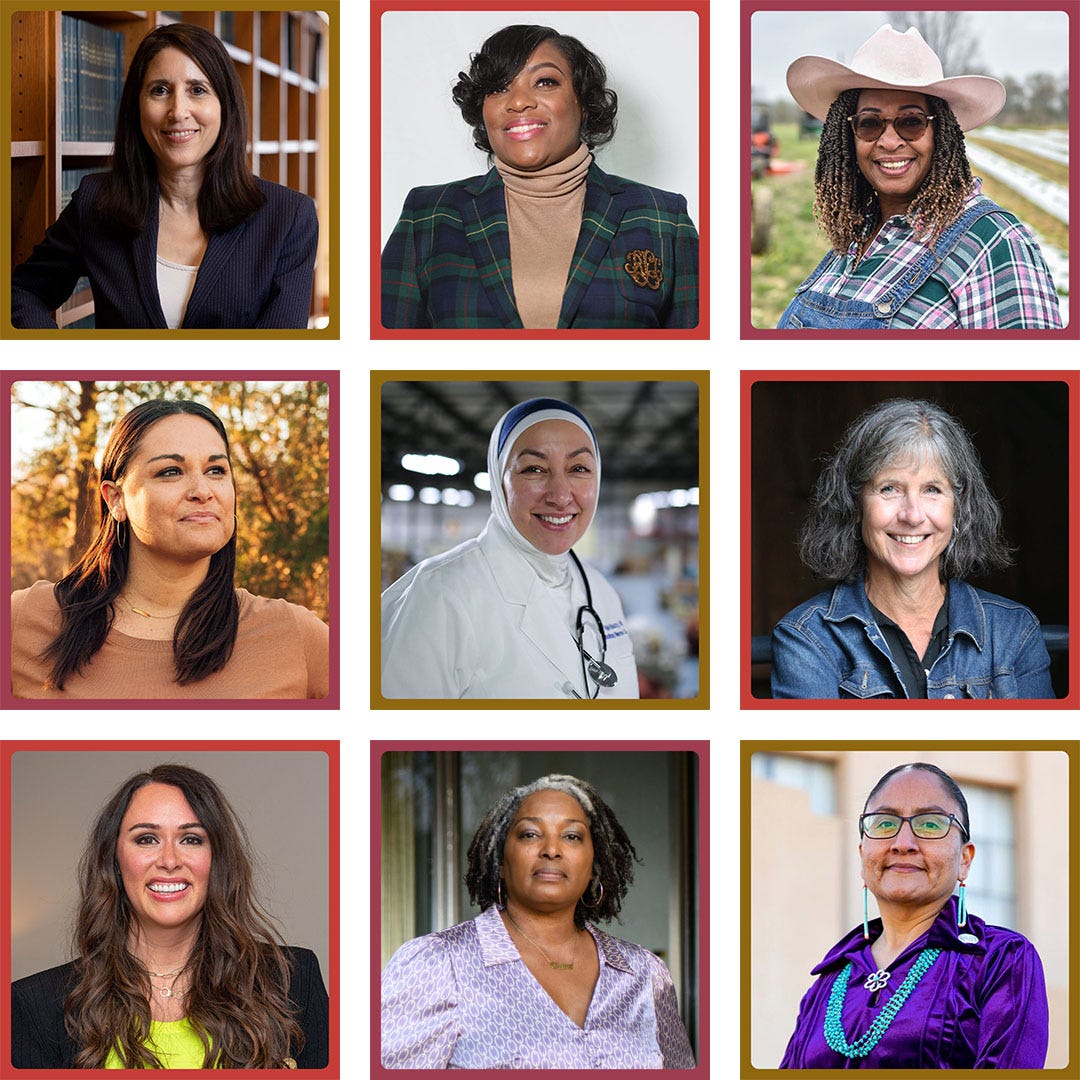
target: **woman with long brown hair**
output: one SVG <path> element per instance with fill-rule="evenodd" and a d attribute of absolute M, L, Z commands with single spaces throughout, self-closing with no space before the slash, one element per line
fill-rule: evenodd
<path fill-rule="evenodd" d="M 310 950 L 285 946 L 254 894 L 252 860 L 244 828 L 215 781 L 184 764 L 162 764 L 132 776 L 109 798 L 92 827 L 80 870 L 80 898 L 74 937 L 75 961 L 14 982 L 12 990 L 12 1065 L 22 1068 L 321 1068 L 328 1060 L 328 1002 L 317 959 Z"/>
<path fill-rule="evenodd" d="M 143 39 L 130 64 L 119 104 L 111 172 L 87 175 L 31 257 L 13 272 L 12 324 L 19 329 L 56 329 L 52 313 L 66 301 L 81 276 L 89 276 L 97 329 L 258 329 L 307 328 L 318 233 L 315 205 L 308 196 L 253 175 L 247 159 L 247 109 L 240 80 L 225 46 L 209 30 L 179 22 L 158 27 Z"/>
<path fill-rule="evenodd" d="M 235 586 L 236 542 L 236 499 L 226 427 L 211 409 L 195 401 L 153 399 L 131 409 L 114 425 L 104 452 L 97 495 L 100 518 L 94 539 L 71 571 L 55 584 L 43 580 L 12 594 L 12 694 L 19 698 L 110 699 L 215 698 L 324 698 L 329 692 L 329 629 L 313 612 L 284 600 L 259 597 Z"/>

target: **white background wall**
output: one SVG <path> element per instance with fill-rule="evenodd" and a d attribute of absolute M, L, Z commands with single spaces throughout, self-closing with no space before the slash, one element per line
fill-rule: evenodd
<path fill-rule="evenodd" d="M 381 220 L 382 244 L 386 244 L 410 188 L 463 179 L 487 172 L 487 155 L 473 145 L 471 131 L 450 96 L 459 72 L 468 69 L 471 57 L 491 34 L 510 24 L 540 24 L 577 38 L 601 58 L 608 72 L 608 84 L 619 97 L 616 136 L 597 153 L 597 163 L 604 171 L 687 196 L 690 218 L 698 222 L 698 18 L 693 12 L 518 11 L 386 12 L 382 17 L 382 193 Z M 349 130 L 349 81 L 347 73 L 342 92 L 343 130 Z"/>

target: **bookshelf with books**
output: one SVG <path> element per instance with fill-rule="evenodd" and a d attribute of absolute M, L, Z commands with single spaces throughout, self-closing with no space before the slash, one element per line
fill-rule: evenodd
<path fill-rule="evenodd" d="M 11 96 L 11 267 L 25 260 L 64 207 L 85 174 L 109 169 L 116 110 L 128 66 L 142 38 L 158 25 L 182 20 L 202 26 L 220 36 L 240 76 L 251 122 L 250 162 L 254 174 L 303 192 L 315 199 L 322 236 L 328 235 L 329 160 L 327 138 L 326 23 L 317 12 L 23 11 L 12 14 Z M 93 300 L 85 278 L 55 316 L 60 327 L 92 324 Z M 327 268 L 317 266 L 311 316 L 329 314 Z"/>

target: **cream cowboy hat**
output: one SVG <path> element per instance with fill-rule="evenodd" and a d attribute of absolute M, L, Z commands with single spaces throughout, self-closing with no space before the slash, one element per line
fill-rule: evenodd
<path fill-rule="evenodd" d="M 831 105 L 841 92 L 851 89 L 905 89 L 940 97 L 949 104 L 962 130 L 967 131 L 987 123 L 997 115 L 1005 104 L 1006 92 L 1001 82 L 990 77 L 974 75 L 944 78 L 941 62 L 914 26 L 902 34 L 886 24 L 879 28 L 856 52 L 849 67 L 824 57 L 804 56 L 795 60 L 787 70 L 787 85 L 796 102 L 807 112 L 824 121 Z"/>

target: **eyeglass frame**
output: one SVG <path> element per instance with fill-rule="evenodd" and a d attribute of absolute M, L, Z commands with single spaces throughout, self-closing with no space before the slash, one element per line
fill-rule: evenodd
<path fill-rule="evenodd" d="M 950 833 L 953 823 L 960 829 L 966 842 L 970 842 L 970 835 L 967 829 L 960 821 L 957 814 L 946 814 L 930 811 L 908 816 L 897 815 L 879 811 L 860 814 L 858 821 L 860 838 L 864 838 L 879 840 L 892 839 L 899 835 L 904 823 L 908 823 L 913 836 L 921 840 L 936 840 L 943 839 Z M 882 837 L 874 837 L 867 834 L 864 827 L 864 819 L 872 816 L 889 816 L 899 819 L 900 823 L 895 833 Z M 931 817 L 948 817 L 949 823 L 949 828 L 939 836 L 923 837 L 916 834 L 913 822 L 914 818 Z"/>
<path fill-rule="evenodd" d="M 906 116 L 916 117 L 916 113 L 901 113 L 893 117 L 876 117 L 883 124 L 881 132 L 871 139 L 862 138 L 858 133 L 854 121 L 862 112 L 858 112 L 845 118 L 850 125 L 855 139 L 862 142 L 876 142 L 882 137 L 890 124 L 893 126 L 894 133 L 904 142 L 914 141 L 922 137 L 931 120 L 936 120 L 936 114 L 924 114 L 920 109 L 919 114 L 925 121 L 923 129 L 918 135 L 909 139 L 904 137 L 896 128 L 896 121 Z"/>

